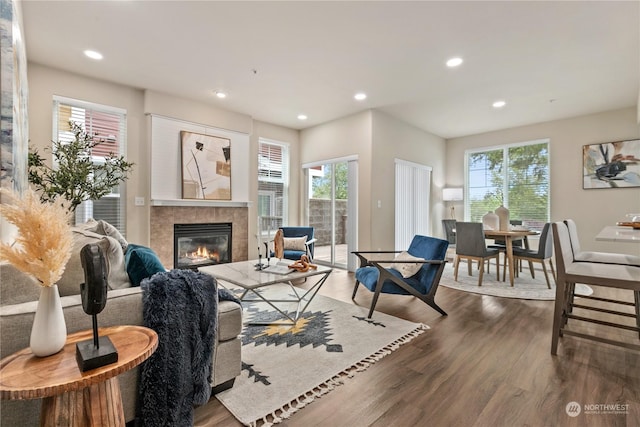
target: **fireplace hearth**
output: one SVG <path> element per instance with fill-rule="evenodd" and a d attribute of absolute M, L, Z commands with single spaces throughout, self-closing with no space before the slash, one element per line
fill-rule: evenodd
<path fill-rule="evenodd" d="M 200 223 L 198 224 L 174 224 L 174 268 L 181 268 L 196 269 L 203 266 L 231 262 L 232 246 L 232 223 Z"/>

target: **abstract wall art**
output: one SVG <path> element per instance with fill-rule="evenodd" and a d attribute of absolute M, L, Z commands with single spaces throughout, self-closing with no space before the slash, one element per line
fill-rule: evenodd
<path fill-rule="evenodd" d="M 230 139 L 211 135 L 207 135 L 185 131 L 180 131 L 182 163 L 182 199 L 231 200 L 231 155 Z"/>

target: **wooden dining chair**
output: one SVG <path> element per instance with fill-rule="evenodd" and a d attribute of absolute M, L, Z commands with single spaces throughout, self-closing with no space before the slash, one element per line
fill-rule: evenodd
<path fill-rule="evenodd" d="M 634 266 L 617 264 L 577 261 L 574 257 L 568 228 L 564 222 L 554 222 L 552 226 L 556 260 L 557 274 L 557 282 L 551 348 L 551 355 L 557 354 L 559 338 L 569 335 L 633 349 L 640 350 L 640 345 L 632 343 L 615 340 L 585 331 L 568 328 L 568 320 L 576 320 L 609 327 L 615 327 L 640 332 L 640 310 L 637 294 L 640 290 L 640 268 Z M 601 298 L 593 296 L 581 296 L 581 298 L 627 305 L 635 305 L 635 315 L 629 313 L 595 307 L 584 304 L 574 304 L 570 294 L 576 283 L 631 290 L 635 292 L 635 303 Z M 577 308 L 626 317 L 635 317 L 636 327 L 611 321 L 605 321 L 583 315 L 577 315 L 572 312 L 573 307 Z"/>
<path fill-rule="evenodd" d="M 551 223 L 546 223 L 543 227 L 539 241 L 538 250 L 533 250 L 516 247 L 513 248 L 514 261 L 516 266 L 520 264 L 523 261 L 529 261 L 529 264 L 532 277 L 534 277 L 532 262 L 540 263 L 542 266 L 548 288 L 551 289 L 550 282 L 546 266 L 546 261 L 549 262 L 554 282 L 556 281 L 556 276 L 552 261 L 553 251 L 553 246 L 551 228 Z"/>
<path fill-rule="evenodd" d="M 472 276 L 472 261 L 478 261 L 479 273 L 478 286 L 482 286 L 482 281 L 485 261 L 496 258 L 496 267 L 497 281 L 500 276 L 500 271 L 499 267 L 500 263 L 499 257 L 500 251 L 497 249 L 491 249 L 487 248 L 482 223 L 464 222 L 456 222 L 456 255 L 454 263 L 454 280 L 458 281 L 458 269 L 460 260 L 465 259 L 468 261 L 468 274 Z"/>

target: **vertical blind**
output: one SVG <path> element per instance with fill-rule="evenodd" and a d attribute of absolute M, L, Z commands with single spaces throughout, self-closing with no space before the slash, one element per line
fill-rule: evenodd
<path fill-rule="evenodd" d="M 94 163 L 104 162 L 105 157 L 111 153 L 118 155 L 126 155 L 126 110 L 68 98 L 54 97 L 53 106 L 53 138 L 63 143 L 73 141 L 74 135 L 70 126 L 70 122 L 80 124 L 84 131 L 93 137 L 95 142 L 100 142 L 92 150 L 91 155 Z M 125 184 L 123 183 L 112 189 L 111 193 L 97 200 L 86 201 L 77 207 L 75 217 L 76 223 L 86 222 L 90 218 L 105 220 L 116 227 L 126 237 L 125 217 L 126 207 Z"/>
<path fill-rule="evenodd" d="M 550 210 L 549 144 L 548 140 L 499 146 L 488 149 L 469 151 L 465 154 L 467 165 L 466 171 L 467 179 L 465 203 L 465 219 L 478 223 L 488 211 L 493 211 L 502 204 L 510 209 L 510 219 L 522 221 L 533 229 L 541 230 L 544 223 L 549 222 Z"/>
<path fill-rule="evenodd" d="M 396 159 L 395 164 L 395 250 L 407 250 L 415 234 L 429 235 L 430 227 L 430 190 L 431 168 L 426 166 L 403 161 Z"/>
<path fill-rule="evenodd" d="M 287 224 L 289 175 L 289 148 L 286 144 L 260 139 L 258 150 L 258 209 L 259 231 L 263 237 L 272 238 L 277 228 Z"/>

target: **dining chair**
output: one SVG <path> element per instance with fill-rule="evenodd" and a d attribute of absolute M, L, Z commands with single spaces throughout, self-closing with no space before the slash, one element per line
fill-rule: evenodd
<path fill-rule="evenodd" d="M 529 261 L 531 276 L 535 278 L 531 262 L 537 262 L 541 264 L 545 277 L 548 288 L 551 289 L 551 287 L 545 261 L 549 261 L 553 279 L 556 280 L 556 275 L 554 269 L 552 258 L 553 252 L 553 246 L 551 228 L 551 224 L 546 222 L 541 232 L 539 242 L 538 249 L 534 250 L 516 247 L 513 248 L 513 252 L 515 265 L 517 265 L 522 261 Z"/>
<path fill-rule="evenodd" d="M 563 222 L 559 221 L 552 224 L 556 260 L 557 276 L 557 281 L 552 334 L 551 355 L 557 354 L 559 338 L 568 335 L 598 341 L 604 343 L 633 349 L 640 350 L 640 345 L 612 339 L 595 334 L 591 328 L 578 330 L 568 327 L 569 319 L 610 327 L 615 327 L 640 332 L 640 311 L 638 296 L 640 289 L 640 270 L 637 266 L 605 263 L 577 261 L 574 257 L 568 226 Z M 580 296 L 581 299 L 635 306 L 635 314 L 574 303 L 570 294 L 576 283 L 632 290 L 634 294 L 635 303 L 591 296 Z M 577 315 L 572 312 L 573 307 L 597 312 L 627 317 L 635 317 L 636 327 L 625 324 Z"/>
<path fill-rule="evenodd" d="M 482 281 L 485 261 L 489 261 L 494 257 L 496 260 L 496 268 L 497 280 L 499 280 L 500 274 L 499 266 L 500 262 L 499 258 L 500 250 L 496 249 L 487 248 L 482 223 L 464 222 L 456 222 L 456 255 L 454 263 L 454 280 L 458 281 L 458 269 L 461 258 L 468 260 L 468 274 L 472 276 L 472 261 L 478 261 L 479 276 L 478 281 L 478 286 L 482 286 Z"/>
<path fill-rule="evenodd" d="M 577 226 L 574 220 L 570 219 L 566 219 L 564 222 L 568 229 L 572 251 L 576 261 L 587 262 L 595 262 L 613 264 L 632 265 L 640 267 L 640 257 L 632 255 L 606 252 L 582 251 L 579 238 Z"/>
<path fill-rule="evenodd" d="M 449 243 L 449 247 L 452 248 L 456 245 L 456 234 L 455 230 L 456 224 L 456 219 L 442 219 L 442 223 L 445 236 Z"/>

